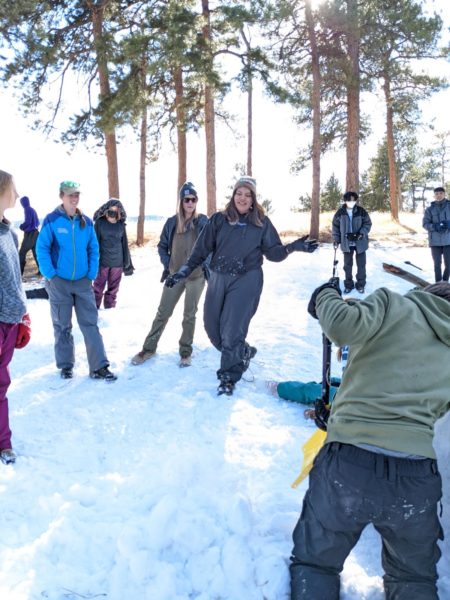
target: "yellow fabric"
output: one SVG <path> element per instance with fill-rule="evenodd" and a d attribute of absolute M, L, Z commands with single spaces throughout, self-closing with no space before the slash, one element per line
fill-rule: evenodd
<path fill-rule="evenodd" d="M 327 434 L 326 432 L 319 429 L 305 442 L 302 448 L 303 454 L 303 462 L 301 471 L 299 475 L 291 485 L 292 488 L 295 488 L 304 480 L 311 470 L 313 463 L 315 457 L 324 444 Z"/>

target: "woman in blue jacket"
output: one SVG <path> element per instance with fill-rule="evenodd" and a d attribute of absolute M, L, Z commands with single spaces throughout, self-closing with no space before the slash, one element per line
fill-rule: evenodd
<path fill-rule="evenodd" d="M 182 333 L 179 341 L 180 367 L 185 367 L 190 365 L 198 304 L 208 275 L 207 259 L 190 273 L 189 277 L 184 280 L 183 284 L 172 289 L 164 286 L 159 307 L 151 328 L 145 340 L 141 351 L 134 356 L 131 361 L 133 365 L 139 365 L 151 358 L 156 352 L 158 342 L 180 298 L 185 291 Z M 163 283 L 170 274 L 175 272 L 182 266 L 189 256 L 196 240 L 208 220 L 205 215 L 197 214 L 197 209 L 198 194 L 192 182 L 187 182 L 180 188 L 177 214 L 166 220 L 158 245 L 158 252 L 164 268 L 161 279 Z"/>

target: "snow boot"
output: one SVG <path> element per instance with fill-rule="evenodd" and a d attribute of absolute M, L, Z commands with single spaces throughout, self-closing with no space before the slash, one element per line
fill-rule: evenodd
<path fill-rule="evenodd" d="M 94 379 L 102 379 L 108 382 L 112 382 L 117 380 L 117 376 L 110 371 L 107 366 L 101 368 L 90 373 L 90 377 Z"/>
<path fill-rule="evenodd" d="M 73 369 L 70 367 L 66 368 L 62 368 L 61 371 L 61 378 L 64 379 L 72 379 L 73 377 Z"/>
<path fill-rule="evenodd" d="M 144 350 L 142 350 L 136 354 L 131 360 L 131 364 L 134 365 L 140 365 L 151 358 L 155 355 L 155 352 L 148 351 Z"/>
<path fill-rule="evenodd" d="M 355 287 L 358 292 L 360 293 L 364 293 L 365 289 L 365 286 L 363 284 L 357 283 Z"/>
<path fill-rule="evenodd" d="M 0 450 L 0 460 L 5 464 L 11 464 L 15 463 L 16 459 L 16 455 L 14 451 L 11 449 L 4 449 Z"/>
<path fill-rule="evenodd" d="M 244 372 L 248 369 L 250 364 L 250 360 L 253 359 L 257 352 L 257 348 L 246 344 L 244 350 L 244 354 L 243 363 L 244 367 L 243 372 Z"/>
<path fill-rule="evenodd" d="M 182 367 L 187 367 L 191 366 L 191 357 L 189 356 L 185 356 L 180 358 L 179 365 L 182 369 Z"/>
<path fill-rule="evenodd" d="M 224 394 L 230 396 L 233 394 L 235 383 L 230 380 L 228 376 L 224 376 L 222 377 L 221 377 L 217 392 L 218 395 L 222 395 Z"/>

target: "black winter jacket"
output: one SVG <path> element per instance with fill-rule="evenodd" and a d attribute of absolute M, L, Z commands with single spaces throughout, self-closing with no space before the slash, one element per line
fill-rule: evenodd
<path fill-rule="evenodd" d="M 356 205 L 353 208 L 352 226 L 350 229 L 350 219 L 347 213 L 347 207 L 344 205 L 338 209 L 333 218 L 332 223 L 332 232 L 333 240 L 341 245 L 342 252 L 350 252 L 350 246 L 346 236 L 347 233 L 359 233 L 363 235 L 362 239 L 355 242 L 357 254 L 367 251 L 368 245 L 368 234 L 371 229 L 372 223 L 368 213 L 363 207 Z"/>
<path fill-rule="evenodd" d="M 223 212 L 218 212 L 211 217 L 198 239 L 187 262 L 188 273 L 192 272 L 212 252 L 210 269 L 218 273 L 224 273 L 234 275 L 241 275 L 262 265 L 264 255 L 269 261 L 279 262 L 285 259 L 288 254 L 286 249 L 283 245 L 275 228 L 268 217 L 264 217 L 262 226 L 258 227 L 249 223 L 246 217 L 242 216 L 237 224 L 230 224 Z"/>
<path fill-rule="evenodd" d="M 177 223 L 177 215 L 175 215 L 166 220 L 161 234 L 159 242 L 157 246 L 159 256 L 164 268 L 163 275 L 161 281 L 162 281 L 168 276 L 172 245 Z M 208 222 L 208 217 L 200 213 L 192 222 L 192 226 L 196 228 L 198 237 Z M 203 270 L 207 280 L 209 273 L 208 267 L 210 259 L 208 256 L 203 261 Z"/>
<path fill-rule="evenodd" d="M 95 230 L 99 244 L 100 254 L 100 266 L 107 267 L 122 267 L 126 270 L 130 265 L 131 259 L 129 250 L 125 223 L 121 220 L 116 223 L 109 223 L 106 218 L 102 217 L 95 221 Z"/>

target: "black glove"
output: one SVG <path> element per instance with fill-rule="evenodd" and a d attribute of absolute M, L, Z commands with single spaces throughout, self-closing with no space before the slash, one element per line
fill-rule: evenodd
<path fill-rule="evenodd" d="M 180 270 L 179 271 L 173 274 L 169 275 L 168 276 L 165 281 L 165 286 L 171 288 L 184 278 L 186 278 L 187 274 L 184 271 Z"/>
<path fill-rule="evenodd" d="M 132 276 L 135 269 L 131 262 L 130 264 L 125 267 L 124 266 L 123 272 L 125 276 Z"/>
<path fill-rule="evenodd" d="M 342 295 L 339 284 L 339 278 L 333 276 L 327 283 L 323 284 L 314 290 L 312 294 L 307 308 L 308 312 L 313 318 L 318 319 L 316 312 L 316 302 L 318 294 L 324 289 L 329 288 L 336 290 L 340 295 Z"/>
<path fill-rule="evenodd" d="M 348 241 L 356 241 L 357 239 L 357 234 L 355 233 L 346 233 L 346 237 Z"/>
<path fill-rule="evenodd" d="M 336 249 L 339 247 L 339 243 L 338 241 L 334 241 L 333 244 L 333 248 Z"/>
<path fill-rule="evenodd" d="M 357 233 L 356 236 L 357 236 L 356 239 L 358 241 L 363 239 L 364 238 L 364 234 L 362 233 Z"/>
<path fill-rule="evenodd" d="M 206 282 L 208 282 L 210 277 L 210 271 L 207 265 L 204 264 L 202 267 L 204 277 Z"/>
<path fill-rule="evenodd" d="M 162 284 L 165 281 L 170 274 L 170 272 L 169 268 L 164 268 L 160 281 Z"/>
<path fill-rule="evenodd" d="M 315 400 L 314 407 L 314 420 L 317 427 L 323 431 L 327 431 L 327 424 L 330 413 L 330 405 L 326 404 L 322 398 L 318 398 L 320 399 Z"/>
<path fill-rule="evenodd" d="M 307 240 L 308 234 L 286 245 L 286 250 L 288 254 L 292 253 L 294 251 L 300 251 L 312 253 L 318 248 L 318 244 L 317 240 L 313 239 L 311 240 Z"/>
<path fill-rule="evenodd" d="M 442 221 L 438 223 L 433 225 L 434 230 L 438 232 L 443 232 L 449 230 L 448 221 Z"/>

